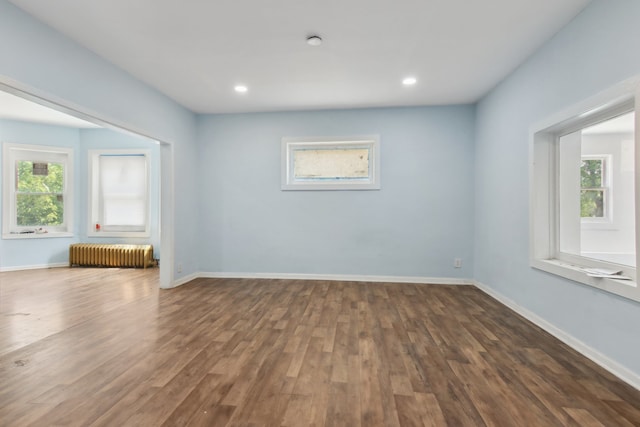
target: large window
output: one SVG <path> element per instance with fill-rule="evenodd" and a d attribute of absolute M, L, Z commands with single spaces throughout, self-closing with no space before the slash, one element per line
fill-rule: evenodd
<path fill-rule="evenodd" d="M 73 214 L 72 191 L 72 154 L 71 149 L 5 143 L 3 149 L 3 238 L 54 237 L 71 234 Z"/>
<path fill-rule="evenodd" d="M 379 158 L 379 144 L 377 136 L 368 138 L 314 139 L 293 139 L 285 138 L 282 142 L 282 190 L 374 190 L 380 188 Z"/>
<path fill-rule="evenodd" d="M 90 220 L 88 234 L 95 237 L 101 236 L 144 237 L 149 237 L 149 150 L 89 150 L 90 170 L 90 209 L 89 216 Z"/>
<path fill-rule="evenodd" d="M 636 97 L 634 91 L 622 85 L 551 119 L 533 130 L 533 139 L 531 219 L 532 266 L 639 301 L 640 293 L 636 281 L 638 234 L 636 209 L 639 191 L 636 187 L 636 174 L 638 138 L 636 131 Z"/>

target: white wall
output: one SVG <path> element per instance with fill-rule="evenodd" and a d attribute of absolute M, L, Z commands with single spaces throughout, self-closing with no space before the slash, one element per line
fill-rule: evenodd
<path fill-rule="evenodd" d="M 533 269 L 529 265 L 529 132 L 533 125 L 628 78 L 640 74 L 640 57 L 637 53 L 640 36 L 640 2 L 633 0 L 594 0 L 583 12 L 482 100 L 477 107 L 476 151 L 475 264 L 476 279 L 587 345 L 630 370 L 640 375 L 640 340 L 637 333 L 640 320 L 640 304 L 623 298 Z"/>

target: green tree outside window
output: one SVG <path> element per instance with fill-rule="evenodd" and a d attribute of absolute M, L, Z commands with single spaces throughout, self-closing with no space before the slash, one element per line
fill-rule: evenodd
<path fill-rule="evenodd" d="M 581 197 L 580 202 L 582 218 L 604 218 L 605 210 L 605 190 L 603 184 L 603 179 L 604 163 L 603 159 L 583 159 L 581 166 Z"/>
<path fill-rule="evenodd" d="M 32 161 L 17 161 L 16 198 L 16 216 L 18 226 L 49 226 L 62 225 L 64 221 L 64 203 L 63 199 L 64 189 L 64 166 L 60 163 L 47 163 L 47 175 L 34 175 L 33 171 L 34 167 Z"/>

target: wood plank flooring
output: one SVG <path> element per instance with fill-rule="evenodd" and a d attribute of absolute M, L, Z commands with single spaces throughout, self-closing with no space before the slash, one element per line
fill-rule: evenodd
<path fill-rule="evenodd" d="M 286 280 L 200 279 L 173 290 L 158 290 L 158 270 L 62 269 L 0 273 L 0 426 L 468 426 L 640 426 L 640 393 L 473 287 Z"/>

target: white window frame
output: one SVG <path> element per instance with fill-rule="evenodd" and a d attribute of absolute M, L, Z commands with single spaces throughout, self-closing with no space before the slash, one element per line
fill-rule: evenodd
<path fill-rule="evenodd" d="M 327 138 L 283 138 L 281 145 L 282 162 L 281 167 L 281 190 L 377 190 L 381 189 L 380 180 L 380 145 L 378 136 L 363 136 L 365 137 Z M 367 179 L 348 179 L 315 181 L 311 180 L 295 180 L 294 173 L 294 151 L 301 148 L 308 149 L 346 149 L 350 148 L 359 149 L 365 148 L 369 150 L 369 175 Z"/>
<path fill-rule="evenodd" d="M 68 237 L 73 236 L 74 211 L 73 192 L 73 150 L 69 148 L 21 144 L 5 142 L 3 146 L 3 157 L 2 188 L 3 192 L 2 223 L 2 239 L 22 239 Z M 38 227 L 17 225 L 16 199 L 16 162 L 20 160 L 24 160 L 48 163 L 62 163 L 64 167 L 64 190 L 63 194 L 64 208 L 64 221 L 62 225 L 56 226 L 43 226 L 46 233 L 35 232 Z M 28 231 L 35 231 L 32 233 L 24 233 Z"/>
<path fill-rule="evenodd" d="M 129 237 L 146 238 L 150 237 L 150 161 L 151 151 L 147 149 L 96 149 L 92 150 L 88 150 L 88 212 L 87 237 Z M 100 212 L 99 169 L 99 159 L 101 155 L 141 155 L 145 157 L 146 171 L 146 180 L 145 184 L 146 192 L 145 217 L 145 227 L 143 231 L 127 231 L 125 228 L 110 230 L 102 225 L 100 230 L 96 230 L 96 223 L 101 223 Z"/>
<path fill-rule="evenodd" d="M 559 203 L 557 189 L 557 179 L 558 175 L 557 162 L 559 137 L 635 109 L 635 156 L 636 186 L 635 190 L 636 254 L 636 266 L 640 266 L 640 186 L 638 180 L 640 168 L 640 76 L 637 76 L 551 117 L 532 127 L 530 133 L 530 265 L 535 268 L 636 301 L 640 301 L 640 289 L 637 282 L 636 268 L 559 252 Z M 630 281 L 606 278 L 591 278 L 582 268 L 590 267 L 622 270 L 622 274 L 634 279 Z"/>

